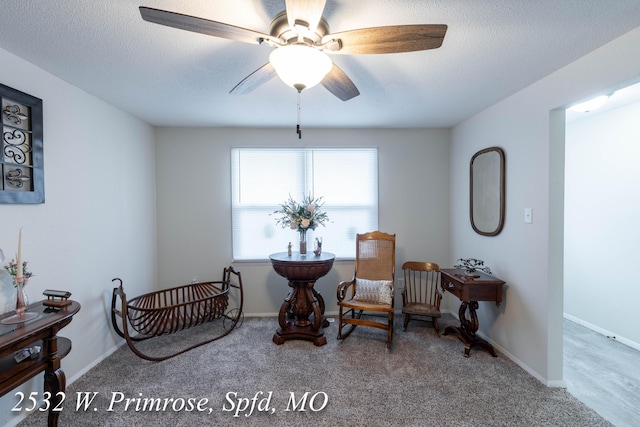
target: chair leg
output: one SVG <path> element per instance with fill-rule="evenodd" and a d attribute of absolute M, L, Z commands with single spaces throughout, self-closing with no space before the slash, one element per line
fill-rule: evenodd
<path fill-rule="evenodd" d="M 341 336 L 339 339 L 343 340 L 347 338 L 353 331 L 358 325 L 352 324 L 350 324 L 348 328 L 345 328 L 345 332 L 341 334 Z"/>
<path fill-rule="evenodd" d="M 339 314 L 339 318 L 338 335 L 337 340 L 343 340 L 348 337 L 351 333 L 356 327 L 356 324 L 350 324 L 350 326 L 343 334 L 343 326 L 347 324 L 343 321 L 343 317 L 349 317 L 349 311 L 351 314 L 351 319 L 360 318 L 361 314 L 362 314 L 362 310 L 358 313 L 357 317 L 354 309 L 350 309 L 344 314 L 342 307 L 340 307 Z"/>
<path fill-rule="evenodd" d="M 393 333 L 393 325 L 394 313 L 389 313 L 388 318 L 388 331 L 387 336 L 388 334 L 387 341 L 387 349 L 389 350 L 391 349 Z"/>
<path fill-rule="evenodd" d="M 407 312 L 404 317 L 404 331 L 406 331 L 408 324 L 410 320 L 410 316 Z"/>
<path fill-rule="evenodd" d="M 435 330 L 438 337 L 442 336 L 440 334 L 438 319 L 436 318 L 432 318 Z"/>

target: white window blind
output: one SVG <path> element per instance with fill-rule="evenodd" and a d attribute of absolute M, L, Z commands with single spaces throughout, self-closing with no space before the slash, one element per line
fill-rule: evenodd
<path fill-rule="evenodd" d="M 237 148 L 232 150 L 232 229 L 233 257 L 235 261 L 268 259 L 269 254 L 286 251 L 290 241 L 294 251 L 298 250 L 298 233 L 290 229 L 283 229 L 276 225 L 277 215 L 272 215 L 290 196 L 299 203 L 306 194 L 315 198 L 322 197 L 329 220 L 327 224 L 307 233 L 308 250 L 311 255 L 316 237 L 323 237 L 323 251 L 334 253 L 338 258 L 355 258 L 355 234 L 378 230 L 378 171 L 377 148 L 333 149 L 271 149 Z"/>

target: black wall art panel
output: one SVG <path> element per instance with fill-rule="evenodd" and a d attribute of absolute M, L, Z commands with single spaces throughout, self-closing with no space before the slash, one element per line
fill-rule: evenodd
<path fill-rule="evenodd" d="M 2 144 L 0 148 L 0 204 L 31 204 L 44 203 L 43 144 L 43 123 L 42 100 L 0 84 L 0 99 L 1 103 L 0 124 L 0 132 L 2 136 Z"/>

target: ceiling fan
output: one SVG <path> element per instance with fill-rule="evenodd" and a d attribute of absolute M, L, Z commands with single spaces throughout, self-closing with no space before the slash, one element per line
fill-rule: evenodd
<path fill-rule="evenodd" d="M 346 101 L 359 95 L 358 89 L 348 76 L 328 58 L 327 54 L 380 54 L 408 52 L 439 48 L 442 44 L 448 25 L 434 24 L 400 25 L 358 29 L 331 34 L 329 25 L 322 15 L 325 7 L 326 0 L 285 0 L 285 10 L 273 19 L 268 34 L 202 18 L 146 7 L 139 7 L 141 15 L 145 21 L 194 32 L 252 44 L 266 44 L 275 48 L 267 63 L 243 79 L 229 92 L 236 94 L 248 93 L 271 79 L 277 74 L 284 82 L 297 89 L 299 93 L 305 88 L 319 83 L 341 100 Z"/>

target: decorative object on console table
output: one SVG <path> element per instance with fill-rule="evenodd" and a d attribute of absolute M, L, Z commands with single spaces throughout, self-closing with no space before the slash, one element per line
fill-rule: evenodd
<path fill-rule="evenodd" d="M 27 301 L 22 284 L 26 284 L 26 278 L 15 278 L 16 284 L 16 314 L 10 318 L 5 319 L 7 324 L 14 323 L 19 323 L 34 319 L 38 317 L 38 313 L 26 312 Z"/>
<path fill-rule="evenodd" d="M 477 273 L 478 277 L 469 277 L 463 269 L 441 269 L 441 287 L 443 291 L 449 292 L 462 301 L 459 310 L 459 318 L 461 325 L 457 327 L 448 326 L 445 330 L 443 335 L 455 334 L 465 345 L 464 357 L 469 357 L 470 349 L 475 346 L 483 348 L 489 352 L 492 356 L 497 357 L 494 347 L 488 342 L 476 335 L 479 325 L 477 314 L 478 301 L 494 301 L 498 307 L 502 301 L 502 287 L 505 282 L 485 273 Z M 470 315 L 467 319 L 467 310 Z"/>
<path fill-rule="evenodd" d="M 283 252 L 270 255 L 271 262 L 276 273 L 288 280 L 288 285 L 291 289 L 280 309 L 278 319 L 280 327 L 273 336 L 273 341 L 278 345 L 282 344 L 288 339 L 300 339 L 311 340 L 317 346 L 324 346 L 327 342 L 323 329 L 329 326 L 328 320 L 324 317 L 325 307 L 324 299 L 314 288 L 315 281 L 324 276 L 331 270 L 335 258 L 334 254 L 325 252 L 315 257 L 305 257 L 299 254 L 290 256 Z"/>
<path fill-rule="evenodd" d="M 2 139 L 0 146 L 0 203 L 15 204 L 29 204 L 44 203 L 43 137 L 43 117 L 42 100 L 0 84 L 0 132 Z"/>
<path fill-rule="evenodd" d="M 59 309 L 72 303 L 68 298 L 71 296 L 71 293 L 67 291 L 53 290 L 45 290 L 43 293 L 48 299 L 43 301 L 43 305 L 47 306 L 50 309 Z"/>
<path fill-rule="evenodd" d="M 20 228 L 19 235 L 17 259 L 14 263 L 13 259 L 5 268 L 13 278 L 13 282 L 16 289 L 16 310 L 15 315 L 8 317 L 2 319 L 2 324 L 15 324 L 24 322 L 39 317 L 39 313 L 29 312 L 25 311 L 28 304 L 28 300 L 24 291 L 24 287 L 27 283 L 32 274 L 27 271 L 27 262 L 22 260 L 22 228 Z"/>
<path fill-rule="evenodd" d="M 454 268 L 461 269 L 465 270 L 465 275 L 471 277 L 481 277 L 477 272 L 479 270 L 490 275 L 492 274 L 490 268 L 484 265 L 484 261 L 478 259 L 472 258 L 467 259 L 458 259 L 458 264 L 453 266 Z"/>
<path fill-rule="evenodd" d="M 276 220 L 276 224 L 284 228 L 289 228 L 299 232 L 299 253 L 304 256 L 307 252 L 307 231 L 316 229 L 318 225 L 324 226 L 324 223 L 329 220 L 328 215 L 321 209 L 323 205 L 322 197 L 315 199 L 310 196 L 304 196 L 301 203 L 297 202 L 290 197 L 285 203 L 281 204 L 281 208 L 272 213 L 280 215 Z"/>

